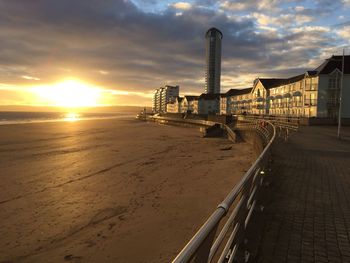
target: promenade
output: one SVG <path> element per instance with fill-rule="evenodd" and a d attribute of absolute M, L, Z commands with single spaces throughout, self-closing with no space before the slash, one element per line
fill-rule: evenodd
<path fill-rule="evenodd" d="M 250 241 L 256 243 L 255 248 L 251 250 L 251 262 L 350 262 L 350 127 L 343 129 L 343 138 L 340 142 L 336 136 L 336 127 L 328 127 L 316 126 L 314 127 L 301 127 L 297 133 L 293 133 L 287 142 L 278 142 L 274 147 L 273 154 L 272 173 L 266 178 L 270 185 L 262 190 L 262 200 L 265 207 L 263 213 L 258 213 L 253 217 L 250 237 Z M 260 233 L 258 239 L 256 233 Z"/>

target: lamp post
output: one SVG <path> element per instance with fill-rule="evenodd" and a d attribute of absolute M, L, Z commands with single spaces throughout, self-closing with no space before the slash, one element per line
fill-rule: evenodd
<path fill-rule="evenodd" d="M 341 129 L 341 119 L 342 101 L 342 95 L 343 85 L 344 79 L 343 81 L 344 75 L 344 66 L 345 60 L 344 62 L 345 54 L 345 48 L 343 48 L 342 66 L 342 71 L 340 87 L 339 102 L 338 122 L 338 131 L 337 135 L 339 140 L 341 137 L 340 131 Z"/>

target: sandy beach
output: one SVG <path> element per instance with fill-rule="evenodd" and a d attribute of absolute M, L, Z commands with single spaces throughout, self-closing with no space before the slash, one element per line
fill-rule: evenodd
<path fill-rule="evenodd" d="M 199 129 L 169 126 L 124 119 L 94 120 L 71 122 L 27 124 L 0 126 L 0 262 L 153 262 L 169 262 L 188 241 L 249 167 L 253 160 L 253 151 L 251 145 L 244 143 L 234 144 L 223 138 L 202 138 Z M 224 149 L 232 145 L 230 150 Z"/>

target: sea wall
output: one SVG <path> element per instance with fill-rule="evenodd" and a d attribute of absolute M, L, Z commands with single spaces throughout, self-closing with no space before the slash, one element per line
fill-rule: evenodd
<path fill-rule="evenodd" d="M 265 146 L 265 141 L 262 136 L 257 129 L 253 127 L 237 128 L 232 128 L 232 124 L 230 127 L 225 124 L 226 119 L 220 119 L 224 122 L 217 121 L 216 122 L 217 118 L 207 116 L 207 119 L 199 118 L 198 117 L 194 119 L 186 118 L 187 119 L 181 118 L 182 114 L 172 114 L 168 114 L 164 114 L 160 117 L 165 117 L 166 120 L 158 119 L 153 119 L 162 123 L 168 123 L 173 125 L 188 126 L 200 126 L 204 137 L 211 137 L 226 136 L 230 140 L 236 143 L 243 141 L 250 143 L 253 147 L 254 153 L 254 158 L 257 158 L 261 153 L 266 145 Z M 208 125 L 200 124 L 199 121 L 204 121 L 212 122 L 212 125 Z"/>
<path fill-rule="evenodd" d="M 211 121 L 224 124 L 228 124 L 233 122 L 234 121 L 234 117 L 231 115 L 217 115 L 199 114 L 195 114 L 175 113 L 163 113 L 159 115 L 161 116 L 175 118 L 177 118 L 189 120 L 202 120 Z"/>
<path fill-rule="evenodd" d="M 264 143 L 264 141 L 258 131 L 254 129 L 236 129 L 235 131 L 237 139 L 238 138 L 239 138 L 244 141 L 249 143 L 253 146 L 254 154 L 254 158 L 257 158 L 262 152 L 265 146 Z"/>

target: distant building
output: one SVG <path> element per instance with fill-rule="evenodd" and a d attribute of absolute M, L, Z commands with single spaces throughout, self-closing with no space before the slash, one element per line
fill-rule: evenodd
<path fill-rule="evenodd" d="M 220 95 L 220 114 L 242 114 L 250 112 L 251 108 L 250 106 L 252 101 L 251 97 L 251 92 L 252 88 L 247 88 L 245 89 L 231 89 L 225 93 Z"/>
<path fill-rule="evenodd" d="M 160 109 L 160 87 L 158 90 L 157 88 L 154 92 L 152 103 L 153 105 L 152 109 L 153 113 L 159 113 Z"/>
<path fill-rule="evenodd" d="M 206 43 L 206 68 L 205 77 L 206 81 L 205 88 L 205 93 L 212 94 L 220 94 L 220 88 L 221 66 L 221 43 L 223 36 L 222 32 L 215 28 L 211 28 L 205 33 Z"/>
<path fill-rule="evenodd" d="M 199 96 L 184 96 L 183 105 L 183 112 L 198 114 L 198 102 Z"/>
<path fill-rule="evenodd" d="M 220 106 L 220 94 L 209 94 L 203 93 L 205 94 L 201 94 L 198 99 L 198 113 L 201 114 L 216 114 L 220 113 L 219 104 Z"/>
<path fill-rule="evenodd" d="M 182 112 L 182 103 L 184 98 L 182 97 L 177 97 L 175 103 L 179 114 L 180 113 Z"/>
<path fill-rule="evenodd" d="M 252 105 L 253 97 L 251 93 L 252 89 L 253 88 L 247 88 L 243 89 L 240 89 L 235 91 L 233 95 L 234 96 L 229 96 L 229 109 L 228 114 L 246 114 L 251 113 L 252 109 Z"/>
<path fill-rule="evenodd" d="M 166 104 L 166 112 L 169 113 L 178 113 L 178 108 L 175 106 L 177 106 L 175 100 L 174 102 L 170 102 Z"/>
<path fill-rule="evenodd" d="M 178 98 L 179 94 L 179 86 L 174 86 L 166 85 L 155 90 L 153 98 L 153 112 L 156 113 L 163 113 L 167 112 L 167 104 L 175 102 L 177 96 Z"/>
<path fill-rule="evenodd" d="M 179 91 L 179 87 L 167 86 L 157 89 L 154 94 L 153 101 L 154 113 L 167 111 L 184 113 L 188 112 L 202 114 L 249 114 L 304 117 L 311 118 L 315 117 L 319 118 L 338 119 L 340 100 L 340 90 L 342 78 L 342 56 L 332 56 L 324 61 L 320 66 L 315 69 L 293 77 L 287 78 L 258 78 L 254 80 L 252 88 L 240 89 L 231 89 L 227 92 L 223 94 L 215 93 L 204 93 L 199 96 L 185 96 L 183 99 L 178 97 Z M 345 56 L 343 85 L 342 96 L 342 117 L 350 120 L 350 56 Z"/>

